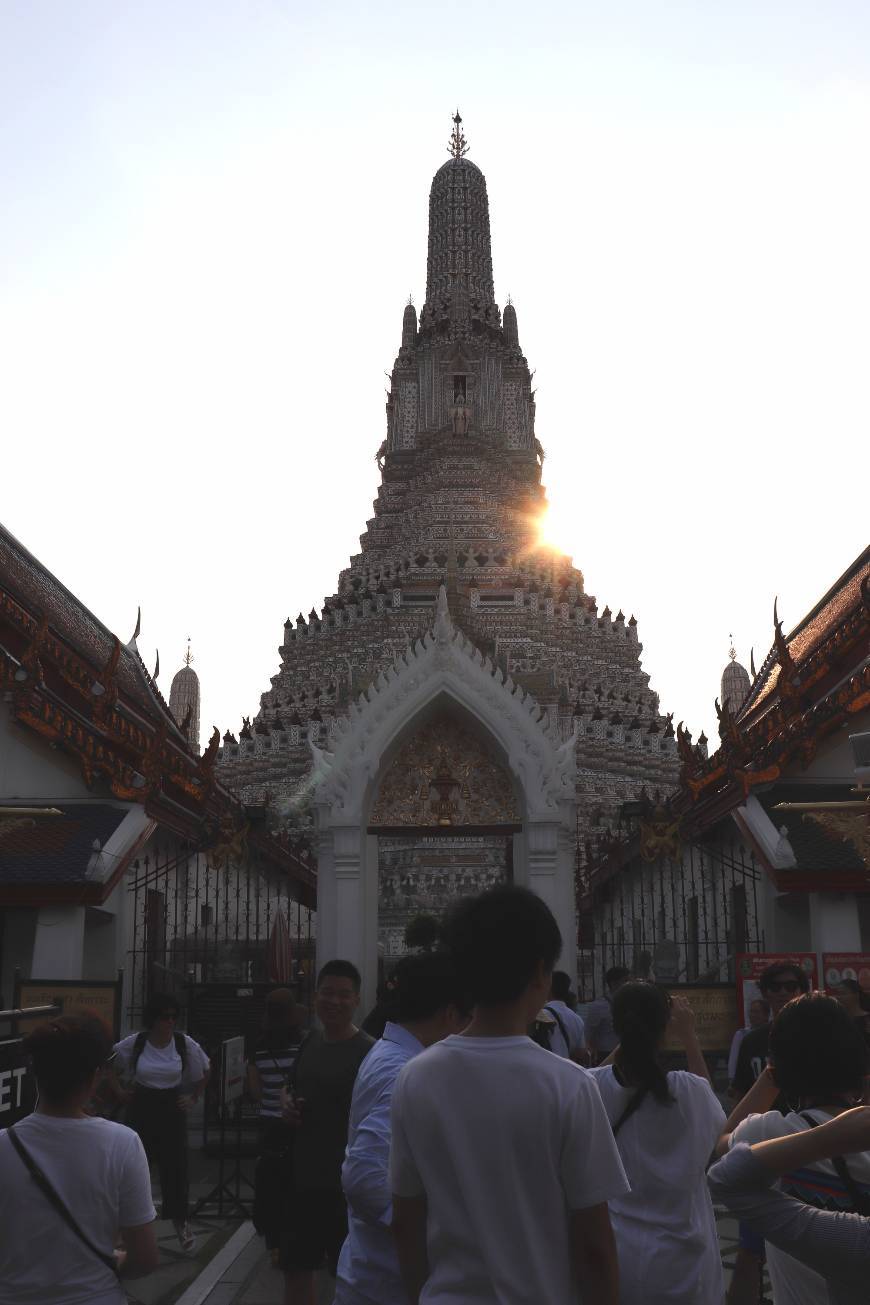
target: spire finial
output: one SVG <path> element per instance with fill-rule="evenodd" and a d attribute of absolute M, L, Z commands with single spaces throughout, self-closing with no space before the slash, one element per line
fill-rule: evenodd
<path fill-rule="evenodd" d="M 184 659 L 185 665 L 189 666 L 193 660 L 193 657 L 191 651 L 191 640 L 189 635 L 187 641 L 187 650 Z"/>
<path fill-rule="evenodd" d="M 461 130 L 462 119 L 458 109 L 458 107 L 453 118 L 454 127 L 448 148 L 448 152 L 456 159 L 460 159 L 467 153 L 468 149 L 465 137 Z"/>
<path fill-rule="evenodd" d="M 414 304 L 413 293 L 409 293 L 408 303 L 407 306 L 414 306 Z"/>
<path fill-rule="evenodd" d="M 732 661 L 736 661 L 737 656 L 733 640 L 733 634 L 729 633 L 729 639 L 731 646 L 729 650 L 729 657 Z"/>

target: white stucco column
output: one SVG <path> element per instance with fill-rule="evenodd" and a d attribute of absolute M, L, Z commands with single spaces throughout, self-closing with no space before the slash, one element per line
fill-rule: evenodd
<path fill-rule="evenodd" d="M 329 815 L 320 812 L 321 827 L 318 866 L 317 946 L 317 969 L 331 959 L 349 960 L 359 968 L 362 978 L 361 1011 L 367 1011 L 374 1004 L 377 981 L 377 838 L 367 835 L 359 825 L 335 824 L 328 826 Z"/>
<path fill-rule="evenodd" d="M 83 978 L 85 908 L 80 906 L 40 907 L 37 921 L 30 978 L 41 980 L 66 979 L 79 979 Z"/>
<path fill-rule="evenodd" d="M 527 886 L 544 900 L 553 912 L 561 932 L 563 945 L 559 965 L 574 978 L 576 973 L 576 931 L 573 880 L 573 858 L 571 846 L 561 823 L 555 819 L 539 820 L 531 818 L 524 828 L 525 864 L 519 868 L 515 866 L 515 882 Z"/>
<path fill-rule="evenodd" d="M 810 911 L 811 945 L 813 950 L 820 952 L 858 952 L 862 950 L 860 926 L 856 899 L 854 893 L 826 893 L 814 892 L 809 895 Z"/>

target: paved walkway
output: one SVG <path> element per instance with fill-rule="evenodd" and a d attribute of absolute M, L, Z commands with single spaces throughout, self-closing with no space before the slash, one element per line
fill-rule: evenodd
<path fill-rule="evenodd" d="M 176 1305 L 282 1305 L 283 1274 L 271 1266 L 261 1239 L 255 1235 L 251 1224 L 244 1224 L 236 1234 L 239 1250 L 225 1269 L 216 1263 L 217 1272 L 208 1277 L 204 1273 L 199 1284 L 195 1283 L 177 1300 Z M 722 1257 L 728 1282 L 737 1247 L 737 1226 L 734 1220 L 723 1214 L 718 1219 Z M 318 1305 L 331 1305 L 333 1294 L 333 1282 L 324 1272 L 320 1277 Z M 227 1245 L 227 1252 L 231 1255 L 236 1247 Z M 770 1291 L 765 1277 L 766 1294 Z"/>

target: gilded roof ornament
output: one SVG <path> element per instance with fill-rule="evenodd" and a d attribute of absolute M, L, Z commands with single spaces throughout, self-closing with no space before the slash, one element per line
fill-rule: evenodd
<path fill-rule="evenodd" d="M 448 151 L 454 159 L 459 159 L 465 156 L 468 151 L 466 139 L 461 130 L 462 119 L 457 108 L 456 113 L 453 118 L 454 125 L 454 129 L 451 135 Z"/>
<path fill-rule="evenodd" d="M 187 643 L 187 650 L 184 659 L 184 665 L 189 666 L 194 659 L 191 650 L 191 641 L 190 636 L 188 636 Z"/>

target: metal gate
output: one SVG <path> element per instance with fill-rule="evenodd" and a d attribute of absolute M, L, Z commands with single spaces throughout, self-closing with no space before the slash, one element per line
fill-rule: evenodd
<path fill-rule="evenodd" d="M 125 994 L 127 1027 L 140 1028 L 144 1006 L 155 992 L 172 994 L 183 1012 L 181 1023 L 209 1054 L 213 1068 L 204 1100 L 200 1156 L 192 1172 L 194 1208 L 250 1215 L 258 1131 L 256 1105 L 245 1096 L 225 1101 L 222 1090 L 223 1044 L 242 1035 L 249 1050 L 264 1025 L 265 997 L 274 986 L 291 986 L 304 1013 L 310 1009 L 314 978 L 315 912 L 294 899 L 290 882 L 249 850 L 243 863 L 215 863 L 211 857 L 168 839 L 134 863 L 129 885 L 131 911 Z M 277 920 L 283 912 L 286 929 Z"/>
<path fill-rule="evenodd" d="M 659 855 L 647 860 L 638 852 L 614 864 L 603 861 L 579 876 L 579 912 L 580 978 L 586 1000 L 602 994 L 604 973 L 613 966 L 623 966 L 636 976 L 674 984 L 712 984 L 735 981 L 735 955 L 740 952 L 765 950 L 760 893 L 763 875 L 750 852 L 737 840 L 730 842 L 686 842 L 674 849 L 676 855 Z"/>

